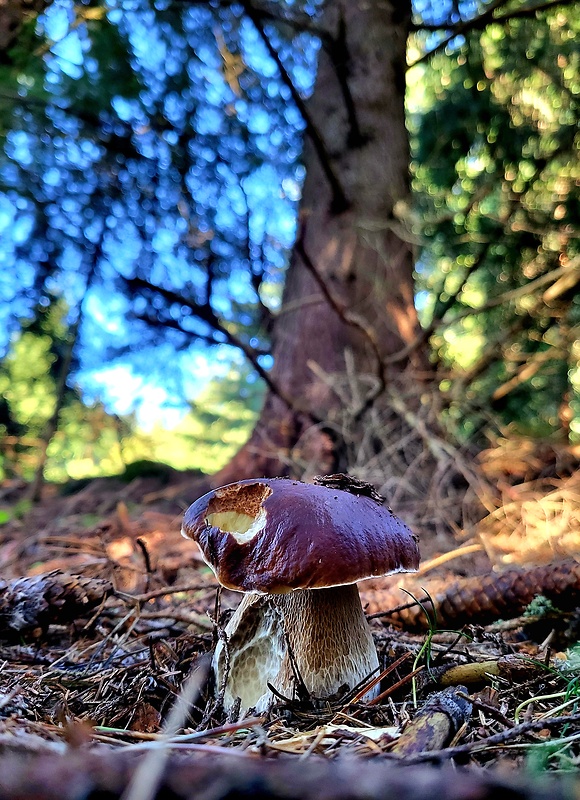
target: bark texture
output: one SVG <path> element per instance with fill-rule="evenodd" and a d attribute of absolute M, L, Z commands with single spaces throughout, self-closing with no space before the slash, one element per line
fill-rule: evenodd
<path fill-rule="evenodd" d="M 457 694 L 457 690 L 467 694 L 467 688 L 461 685 L 456 688 L 449 688 L 431 695 L 424 705 L 405 728 L 390 751 L 400 757 L 405 757 L 428 751 L 442 749 L 448 745 L 464 724 L 468 722 L 472 712 L 472 704 Z"/>
<path fill-rule="evenodd" d="M 348 469 L 348 459 L 342 451 L 332 428 L 332 415 L 340 401 L 326 377 L 346 374 L 345 352 L 350 351 L 358 375 L 378 376 L 383 361 L 414 341 L 419 329 L 413 299 L 412 256 L 409 244 L 397 236 L 393 208 L 408 197 L 408 141 L 404 118 L 405 52 L 411 9 L 410 2 L 353 3 L 349 0 L 327 0 L 324 27 L 332 32 L 335 44 L 321 49 L 315 90 L 309 103 L 305 152 L 306 177 L 300 209 L 298 241 L 291 259 L 282 304 L 273 332 L 274 365 L 271 377 L 280 393 L 268 392 L 260 421 L 246 447 L 215 477 L 215 485 L 251 475 L 311 474 Z"/>

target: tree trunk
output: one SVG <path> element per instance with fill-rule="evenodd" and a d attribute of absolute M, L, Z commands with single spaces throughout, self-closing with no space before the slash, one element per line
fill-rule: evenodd
<path fill-rule="evenodd" d="M 357 392 L 385 388 L 385 363 L 415 340 L 419 332 L 413 292 L 413 260 L 410 245 L 398 236 L 393 207 L 408 198 L 408 142 L 404 114 L 406 44 L 411 11 L 411 2 L 352 3 L 348 0 L 327 0 L 324 27 L 332 32 L 334 43 L 322 49 L 314 92 L 307 106 L 307 137 L 304 156 L 306 176 L 300 208 L 298 240 L 290 261 L 282 306 L 274 326 L 272 380 L 279 392 L 268 392 L 260 419 L 248 443 L 215 478 L 219 484 L 251 475 L 310 474 L 348 469 L 350 458 L 344 447 L 337 413 L 351 403 L 354 422 L 362 429 L 365 424 L 364 400 L 357 411 Z M 346 398 L 338 388 L 347 372 L 347 363 L 354 364 L 355 386 Z M 400 374 L 409 360 L 401 357 L 394 367 Z M 423 366 L 420 351 L 409 347 L 415 358 Z M 295 398 L 291 405 L 284 398 Z"/>

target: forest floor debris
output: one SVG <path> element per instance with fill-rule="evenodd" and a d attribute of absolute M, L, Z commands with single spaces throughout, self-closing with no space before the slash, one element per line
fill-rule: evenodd
<path fill-rule="evenodd" d="M 117 485 L 95 487 L 99 494 L 91 507 L 90 488 L 85 486 L 82 504 L 48 490 L 45 502 L 0 526 L 0 610 L 10 612 L 10 594 L 18 579 L 33 582 L 48 607 L 53 596 L 65 615 L 68 601 L 75 613 L 60 617 L 43 606 L 41 625 L 26 625 L 17 634 L 6 624 L 0 632 L 0 753 L 62 753 L 103 748 L 136 753 L 164 744 L 170 751 L 207 754 L 226 753 L 245 758 L 335 759 L 344 754 L 392 760 L 469 763 L 480 766 L 533 764 L 549 771 L 576 770 L 580 764 L 580 674 L 579 621 L 575 601 L 560 609 L 557 593 L 547 601 L 536 599 L 525 609 L 514 603 L 513 621 L 503 606 L 503 619 L 488 620 L 486 625 L 460 620 L 454 630 L 441 630 L 424 598 L 435 595 L 429 575 L 421 575 L 426 630 L 415 633 L 382 617 L 371 620 L 383 671 L 378 699 L 362 702 L 368 684 L 349 696 L 322 703 L 280 700 L 268 714 L 239 721 L 225 718 L 206 681 L 178 733 L 164 734 L 164 723 L 192 667 L 213 648 L 216 618 L 222 627 L 239 595 L 223 591 L 220 608 L 216 603 L 217 582 L 193 545 L 180 537 L 180 499 L 172 489 L 170 501 L 161 499 L 150 481 L 139 490 L 155 497 L 155 504 L 144 505 L 137 494 L 119 499 Z M 454 725 L 445 725 L 445 711 L 434 727 L 448 732 L 433 751 L 426 745 L 406 756 L 396 740 L 412 719 L 428 714 L 429 702 L 446 687 L 470 713 Z M 393 603 L 392 580 L 387 601 L 386 582 L 362 582 L 363 597 L 375 613 L 391 611 L 376 604 Z M 442 560 L 434 571 L 439 582 L 449 581 L 453 560 Z M 483 550 L 468 544 L 460 558 L 484 558 Z M 400 591 L 395 606 L 414 600 Z M 83 591 L 91 589 L 93 599 L 85 604 Z M 44 591 L 53 579 L 61 589 Z M 104 515 L 90 508 L 109 508 Z"/>

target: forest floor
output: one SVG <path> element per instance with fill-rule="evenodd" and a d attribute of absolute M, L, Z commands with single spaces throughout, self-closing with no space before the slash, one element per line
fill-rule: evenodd
<path fill-rule="evenodd" d="M 425 547 L 428 556 L 419 575 L 402 580 L 400 575 L 359 585 L 383 666 L 379 700 L 362 702 L 367 686 L 331 701 L 281 699 L 269 713 L 240 721 L 227 718 L 213 695 L 205 658 L 239 594 L 223 591 L 219 601 L 216 580 L 192 542 L 180 536 L 181 517 L 198 476 L 171 471 L 124 480 L 106 477 L 66 488 L 46 485 L 42 501 L 31 507 L 23 500 L 25 485 L 15 480 L 0 484 L 0 730 L 0 752 L 59 753 L 98 748 L 138 752 L 167 737 L 167 718 L 194 664 L 200 679 L 188 711 L 174 721 L 170 749 L 207 754 L 233 752 L 246 758 L 334 759 L 344 754 L 416 762 L 432 761 L 553 771 L 577 770 L 580 761 L 580 623 L 576 607 L 580 606 L 579 528 L 580 474 L 575 459 L 563 465 L 536 453 L 543 467 L 532 477 L 496 466 L 496 482 L 503 480 L 503 502 L 488 510 L 478 530 L 456 540 L 450 553 L 442 554 Z M 420 595 L 423 605 L 393 611 Z"/>

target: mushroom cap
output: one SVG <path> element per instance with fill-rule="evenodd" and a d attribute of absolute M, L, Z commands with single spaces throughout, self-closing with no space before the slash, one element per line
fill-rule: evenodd
<path fill-rule="evenodd" d="M 314 589 L 353 583 L 362 579 L 416 570 L 419 564 L 418 538 L 392 511 L 369 497 L 345 491 L 288 479 L 272 479 L 250 479 L 227 485 L 207 493 L 190 506 L 184 516 L 182 534 L 198 543 L 205 559 L 223 586 L 237 591 L 265 593 L 284 593 L 297 589 Z"/>

